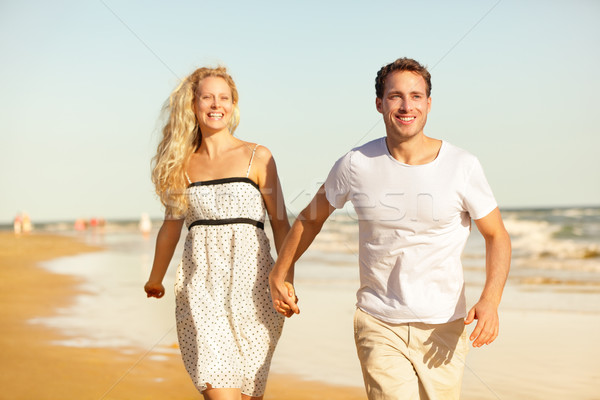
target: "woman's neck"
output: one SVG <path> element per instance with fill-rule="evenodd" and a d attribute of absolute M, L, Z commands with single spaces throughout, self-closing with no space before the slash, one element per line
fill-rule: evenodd
<path fill-rule="evenodd" d="M 196 153 L 204 153 L 211 159 L 218 157 L 222 153 L 230 149 L 234 146 L 238 144 L 239 140 L 231 135 L 228 130 L 221 131 L 206 135 L 202 133 L 202 139 L 200 145 L 196 151 Z"/>

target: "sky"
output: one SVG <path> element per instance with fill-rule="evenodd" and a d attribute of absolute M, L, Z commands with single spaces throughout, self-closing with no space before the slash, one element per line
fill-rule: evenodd
<path fill-rule="evenodd" d="M 468 150 L 479 158 L 501 208 L 600 206 L 600 117 L 598 95 L 600 91 L 600 1 L 541 1 L 493 0 L 461 1 L 201 1 L 36 0 L 0 1 L 0 186 L 0 223 L 10 223 L 17 213 L 25 210 L 36 223 L 80 218 L 135 219 L 144 211 L 159 219 L 163 212 L 150 180 L 151 163 L 161 132 L 161 108 L 176 84 L 199 66 L 227 65 L 240 93 L 241 121 L 236 136 L 269 147 L 275 158 L 289 210 L 298 213 L 308 202 L 336 160 L 352 148 L 385 135 L 384 123 L 375 108 L 374 78 L 380 67 L 400 57 L 412 57 L 428 67 L 432 75 L 432 108 L 424 133 Z"/>

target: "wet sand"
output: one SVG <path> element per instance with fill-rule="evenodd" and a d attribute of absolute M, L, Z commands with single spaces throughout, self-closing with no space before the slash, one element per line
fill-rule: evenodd
<path fill-rule="evenodd" d="M 88 348 L 60 346 L 52 343 L 64 339 L 64 334 L 57 330 L 29 322 L 35 318 L 52 316 L 59 308 L 68 307 L 78 293 L 79 280 L 73 276 L 51 273 L 38 265 L 42 261 L 103 249 L 86 245 L 74 238 L 42 234 L 15 237 L 12 233 L 2 232 L 0 238 L 0 315 L 2 322 L 2 332 L 0 336 L 0 352 L 2 359 L 0 366 L 0 399 L 23 400 L 60 399 L 64 400 L 105 399 L 135 400 L 140 399 L 202 399 L 189 379 L 177 352 L 155 349 L 148 355 L 145 350 L 136 348 Z M 267 389 L 266 400 L 335 399 L 364 399 L 363 389 L 331 386 L 318 382 L 304 381 L 293 376 L 272 374 Z"/>
<path fill-rule="evenodd" d="M 185 371 L 172 339 L 151 349 L 131 346 L 64 346 L 56 342 L 80 343 L 75 331 L 34 321 L 68 312 L 87 287 L 82 278 L 52 272 L 38 263 L 61 257 L 103 250 L 82 243 L 75 238 L 38 234 L 18 237 L 6 232 L 0 234 L 0 315 L 2 322 L 0 352 L 3 361 L 0 365 L 0 399 L 78 399 L 201 399 Z M 600 335 L 600 288 L 588 285 L 524 284 L 516 278 L 508 282 L 501 310 L 501 334 L 491 346 L 471 350 L 467 358 L 461 400 L 557 400 L 561 399 L 584 400 L 600 399 L 597 388 L 600 377 L 600 347 L 597 340 Z M 271 376 L 267 387 L 266 400 L 365 399 L 351 333 L 351 325 L 356 284 L 340 270 L 308 262 L 299 267 L 311 277 L 324 275 L 324 280 L 304 279 L 298 274 L 298 285 L 303 313 L 287 322 L 275 356 Z M 466 287 L 468 304 L 473 304 L 481 290 L 481 284 Z M 143 327 L 153 337 L 156 326 Z M 148 323 L 148 317 L 134 321 L 135 325 Z M 320 275 L 310 272 L 310 268 L 317 268 Z M 336 277 L 334 281 L 327 280 L 328 274 Z M 340 386 L 329 385 L 322 382 L 334 382 Z"/>

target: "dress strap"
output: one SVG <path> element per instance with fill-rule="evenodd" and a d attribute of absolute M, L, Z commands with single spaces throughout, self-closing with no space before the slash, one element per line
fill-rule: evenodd
<path fill-rule="evenodd" d="M 187 173 L 187 171 L 184 172 L 186 178 L 188 182 L 188 184 L 192 184 L 192 182 Z"/>
<path fill-rule="evenodd" d="M 249 176 L 250 171 L 254 157 L 255 153 L 256 150 L 259 145 L 260 144 L 256 144 L 252 152 L 251 158 L 249 162 L 248 169 L 246 174 L 246 178 L 250 177 Z"/>

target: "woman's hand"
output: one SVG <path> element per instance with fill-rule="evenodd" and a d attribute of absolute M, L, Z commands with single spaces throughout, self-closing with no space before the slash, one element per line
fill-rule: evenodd
<path fill-rule="evenodd" d="M 160 298 L 164 296 L 165 290 L 162 282 L 166 273 L 171 260 L 180 237 L 184 219 L 172 219 L 166 218 L 163 223 L 158 233 L 157 237 L 154 260 L 151 272 L 147 282 L 144 287 L 147 297 L 151 297 Z"/>
<path fill-rule="evenodd" d="M 280 307 L 275 309 L 282 314 L 288 318 L 289 318 L 295 313 L 287 303 L 280 303 Z M 297 304 L 299 300 L 298 297 L 295 292 L 295 289 L 292 283 L 285 281 L 284 284 L 288 290 L 288 293 L 289 297 L 294 299 L 295 304 Z"/>
<path fill-rule="evenodd" d="M 284 281 L 278 284 L 271 274 L 269 277 L 269 282 L 273 305 L 276 311 L 284 315 L 289 318 L 294 314 L 299 314 L 299 309 L 297 305 L 298 297 L 296 296 L 294 287 L 290 282 Z"/>
<path fill-rule="evenodd" d="M 149 281 L 145 284 L 144 289 L 148 298 L 152 297 L 159 298 L 163 297 L 165 293 L 165 289 L 161 282 L 153 282 Z"/>

